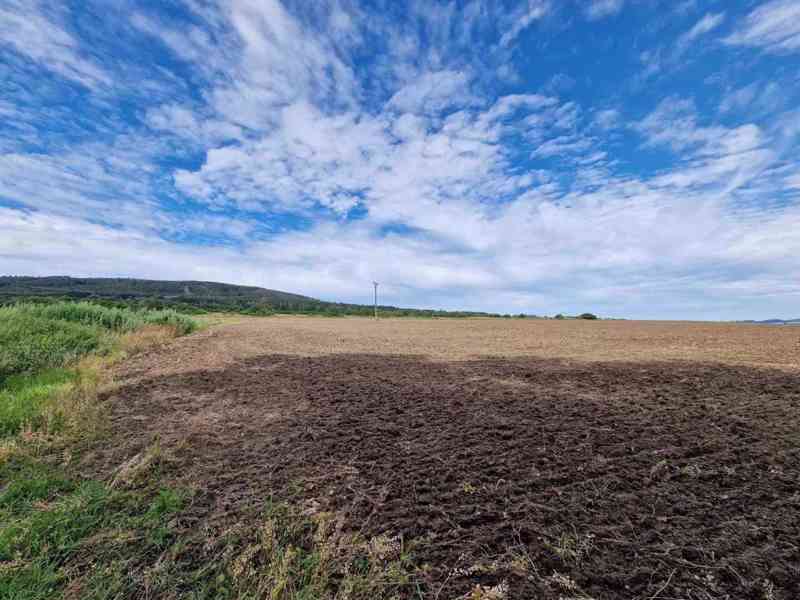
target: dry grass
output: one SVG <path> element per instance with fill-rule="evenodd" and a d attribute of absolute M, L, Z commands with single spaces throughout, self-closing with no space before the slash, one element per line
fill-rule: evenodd
<path fill-rule="evenodd" d="M 119 349 L 127 355 L 135 354 L 144 350 L 162 346 L 180 335 L 180 333 L 175 326 L 165 325 L 147 325 L 131 332 L 122 335 L 119 340 Z"/>

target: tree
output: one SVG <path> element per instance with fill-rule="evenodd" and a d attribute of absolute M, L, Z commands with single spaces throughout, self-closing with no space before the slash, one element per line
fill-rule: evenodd
<path fill-rule="evenodd" d="M 590 320 L 597 320 L 598 318 L 597 316 L 591 313 L 584 313 L 578 316 L 579 319 Z"/>

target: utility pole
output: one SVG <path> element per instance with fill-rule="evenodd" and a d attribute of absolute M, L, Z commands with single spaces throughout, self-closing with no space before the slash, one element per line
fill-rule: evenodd
<path fill-rule="evenodd" d="M 373 280 L 374 292 L 374 317 L 377 321 L 378 318 L 377 299 L 377 294 L 378 282 L 374 281 Z"/>

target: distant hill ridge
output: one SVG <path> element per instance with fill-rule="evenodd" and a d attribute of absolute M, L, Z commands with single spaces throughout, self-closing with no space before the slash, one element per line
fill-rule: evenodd
<path fill-rule="evenodd" d="M 321 302 L 315 298 L 264 288 L 203 281 L 168 281 L 127 278 L 77 278 L 66 276 L 31 277 L 27 276 L 0 276 L 0 295 L 50 296 L 55 295 L 120 298 L 155 297 L 166 299 L 204 298 L 214 299 L 247 298 L 271 302 Z"/>
<path fill-rule="evenodd" d="M 760 324 L 800 324 L 800 318 L 796 319 L 784 319 L 774 318 L 776 319 L 758 320 L 746 320 L 741 322 L 745 323 Z"/>
<path fill-rule="evenodd" d="M 152 308 L 169 307 L 181 310 L 218 311 L 230 311 L 248 314 L 263 314 L 271 312 L 295 312 L 336 315 L 371 315 L 374 306 L 323 301 L 312 297 L 259 287 L 202 281 L 168 281 L 126 278 L 79 278 L 67 276 L 0 276 L 0 304 L 22 300 L 43 301 L 53 298 L 88 299 L 111 303 L 121 303 Z M 380 312 L 401 316 L 497 316 L 482 312 L 411 309 L 379 305 Z"/>

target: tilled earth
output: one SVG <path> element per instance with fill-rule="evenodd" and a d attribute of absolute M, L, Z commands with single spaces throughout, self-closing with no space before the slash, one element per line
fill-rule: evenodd
<path fill-rule="evenodd" d="M 171 373 L 149 378 L 142 369 L 121 374 L 122 384 L 109 399 L 115 442 L 93 456 L 95 467 L 110 472 L 157 438 L 178 466 L 171 475 L 177 483 L 198 489 L 195 526 L 223 530 L 260 507 L 268 497 L 284 498 L 343 516 L 348 527 L 369 536 L 387 534 L 411 543 L 430 598 L 453 599 L 469 594 L 477 585 L 505 592 L 507 598 L 582 598 L 791 599 L 800 597 L 800 374 L 739 366 L 693 363 L 595 363 L 524 358 L 446 362 L 406 356 L 340 354 L 314 357 L 267 355 L 226 362 L 222 369 Z"/>

